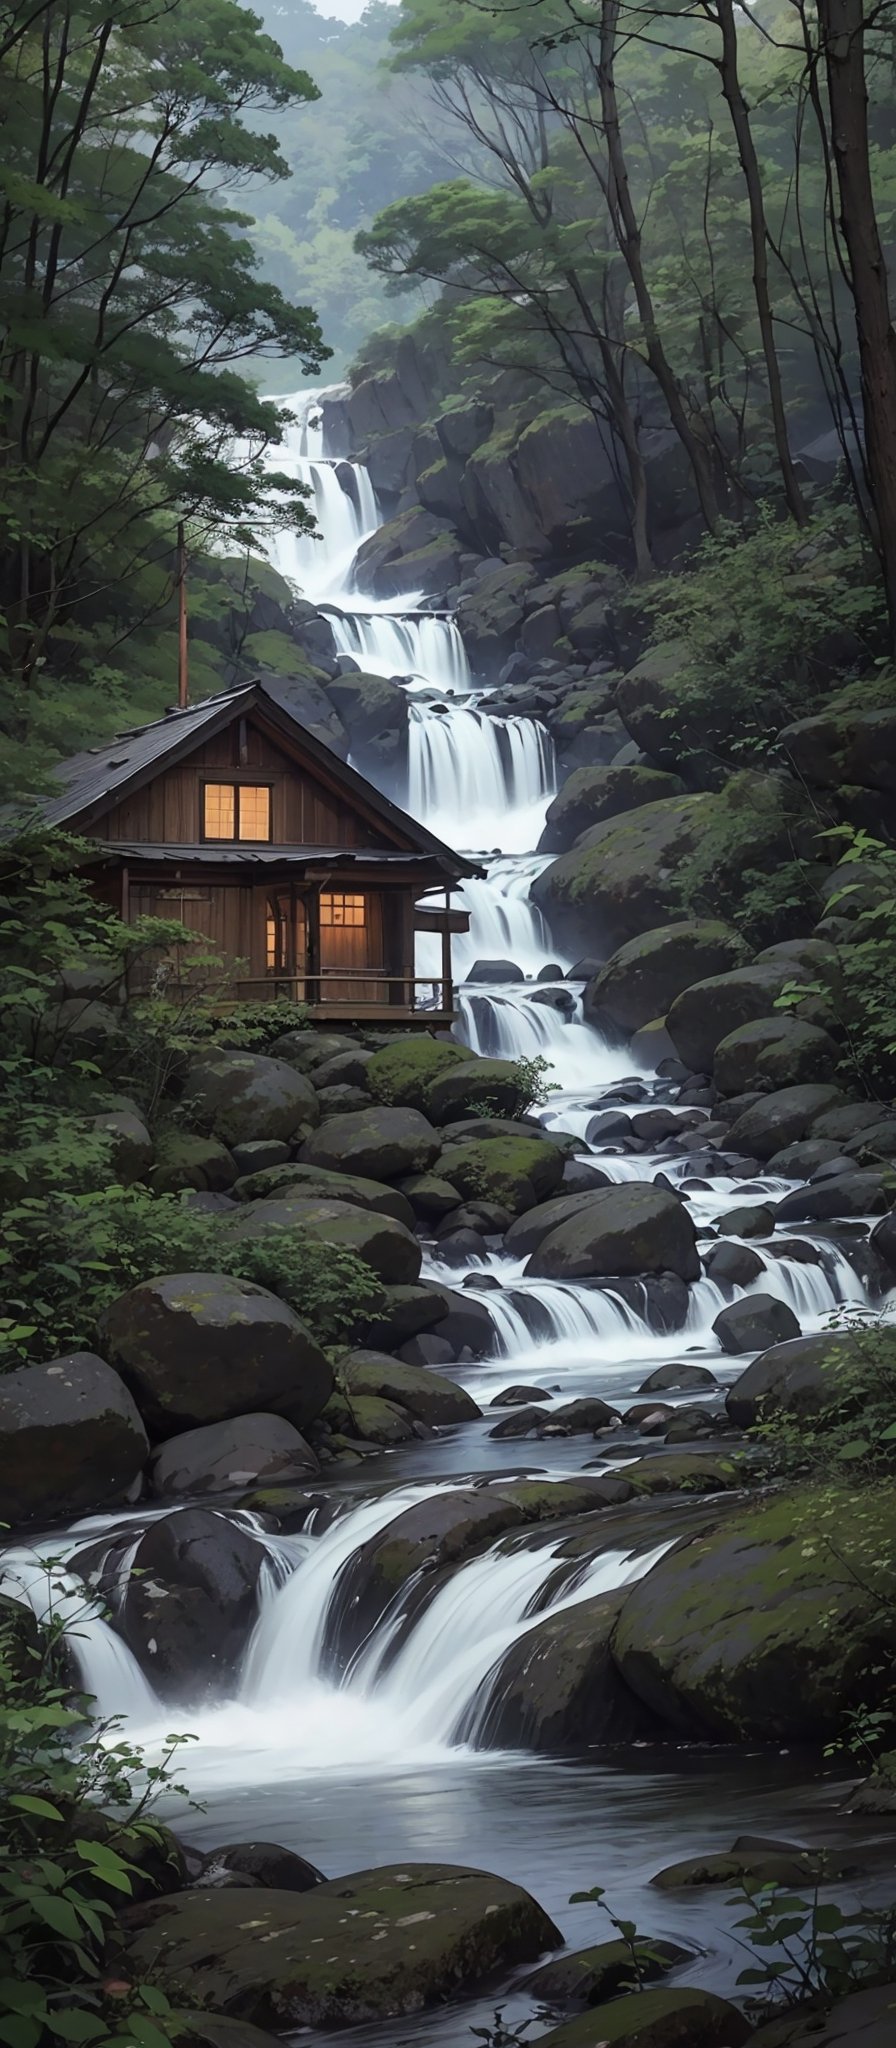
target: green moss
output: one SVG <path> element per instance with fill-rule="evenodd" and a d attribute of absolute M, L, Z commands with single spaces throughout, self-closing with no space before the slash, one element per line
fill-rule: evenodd
<path fill-rule="evenodd" d="M 452 1067 L 469 1063 L 471 1056 L 468 1048 L 439 1042 L 424 1035 L 399 1040 L 375 1054 L 366 1069 L 367 1085 L 380 1103 L 405 1106 L 428 1113 L 430 1086 Z"/>
<path fill-rule="evenodd" d="M 562 1181 L 563 1160 L 557 1149 L 542 1139 L 509 1138 L 474 1139 L 447 1147 L 440 1159 L 439 1168 L 466 1199 L 480 1198 L 496 1202 L 517 1213 L 551 1197 Z"/>
<path fill-rule="evenodd" d="M 312 666 L 289 636 L 274 628 L 250 635 L 246 640 L 243 649 L 243 665 L 271 670 L 278 674 L 288 677 L 312 678 L 314 672 Z"/>

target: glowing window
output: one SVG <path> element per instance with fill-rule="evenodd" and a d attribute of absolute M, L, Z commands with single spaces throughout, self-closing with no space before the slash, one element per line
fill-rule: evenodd
<path fill-rule="evenodd" d="M 366 903 L 363 895 L 332 894 L 321 894 L 321 926 L 332 928 L 363 928 L 366 924 Z"/>
<path fill-rule="evenodd" d="M 257 842 L 271 840 L 271 791 L 269 786 L 226 783 L 209 783 L 204 786 L 203 835 L 206 840 Z"/>

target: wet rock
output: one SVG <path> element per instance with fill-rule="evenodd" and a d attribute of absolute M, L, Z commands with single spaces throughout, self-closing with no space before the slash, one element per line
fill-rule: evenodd
<path fill-rule="evenodd" d="M 471 1396 L 453 1382 L 440 1374 L 400 1362 L 386 1355 L 370 1350 L 356 1350 L 343 1357 L 339 1367 L 340 1383 L 352 1404 L 356 1395 L 367 1395 L 390 1401 L 432 1428 L 477 1419 L 481 1411 Z"/>
<path fill-rule="evenodd" d="M 685 790 L 677 777 L 644 767 L 587 766 L 576 769 L 566 780 L 548 808 L 545 825 L 537 849 L 541 853 L 563 853 L 572 848 L 580 834 L 592 826 L 663 798 L 682 796 Z"/>
<path fill-rule="evenodd" d="M 851 1706 L 874 1701 L 879 1684 L 869 1674 L 890 1666 L 892 1625 L 875 1592 L 873 1560 L 888 1553 L 894 1539 L 894 1504 L 880 1494 L 867 1496 L 861 1517 L 838 1515 L 836 1547 L 814 1539 L 831 1507 L 827 1493 L 806 1487 L 750 1504 L 675 1547 L 630 1591 L 613 1638 L 613 1652 L 626 1683 L 669 1725 L 692 1739 L 707 1735 L 724 1740 L 822 1742 L 833 1738 Z"/>
<path fill-rule="evenodd" d="M 669 1407 L 653 1402 L 635 1404 L 626 1410 L 623 1419 L 626 1426 L 637 1429 L 640 1434 L 646 1436 L 660 1436 L 664 1435 L 667 1424 L 674 1411 Z"/>
<path fill-rule="evenodd" d="M 236 1525 L 204 1509 L 179 1509 L 154 1522 L 137 1543 L 126 1593 L 114 1626 L 127 1642 L 162 1699 L 196 1705 L 231 1686 L 257 1611 L 257 1589 L 265 1550 Z"/>
<path fill-rule="evenodd" d="M 638 1496 L 682 1492 L 690 1494 L 711 1494 L 728 1492 L 744 1484 L 744 1470 L 731 1459 L 717 1454 L 692 1453 L 676 1450 L 674 1454 L 651 1455 L 637 1460 L 625 1467 L 625 1476 Z"/>
<path fill-rule="evenodd" d="M 199 1888 L 213 1887 L 232 1879 L 251 1881 L 264 1888 L 287 1892 L 304 1893 L 327 1881 L 323 1873 L 305 1859 L 277 1844 L 265 1842 L 241 1842 L 221 1846 L 203 1860 L 195 1882 Z"/>
<path fill-rule="evenodd" d="M 896 1171 L 892 1168 L 872 1169 L 868 1168 L 813 1184 L 788 1195 L 777 1205 L 775 1216 L 778 1223 L 798 1221 L 824 1221 L 884 1214 L 891 1207 L 896 1187 Z"/>
<path fill-rule="evenodd" d="M 764 1204 L 740 1206 L 725 1212 L 718 1217 L 716 1226 L 721 1235 L 752 1239 L 769 1237 L 774 1230 L 775 1212 L 771 1206 Z"/>
<path fill-rule="evenodd" d="M 518 1068 L 514 1062 L 501 1059 L 480 1058 L 475 1059 L 468 1057 L 430 1083 L 428 1096 L 430 1116 L 435 1124 L 446 1125 L 456 1118 L 477 1112 L 482 1102 L 487 1102 L 495 1116 L 514 1117 L 518 1112 L 520 1089 Z"/>
<path fill-rule="evenodd" d="M 435 1495 L 409 1507 L 355 1552 L 341 1576 L 327 1618 L 327 1647 L 344 1669 L 345 1662 L 364 1641 L 400 1588 L 419 1573 L 432 1574 L 437 1568 L 456 1565 L 492 1544 L 499 1536 L 525 1522 L 521 1506 L 489 1488 L 470 1488 Z"/>
<path fill-rule="evenodd" d="M 365 1069 L 365 1084 L 377 1100 L 389 1105 L 397 1104 L 429 1115 L 429 1090 L 433 1083 L 458 1066 L 469 1066 L 471 1059 L 469 1050 L 450 1042 L 439 1041 L 421 1033 L 398 1037 L 375 1053 Z"/>
<path fill-rule="evenodd" d="M 583 1397 L 571 1401 L 552 1411 L 550 1418 L 552 1425 L 559 1425 L 566 1434 L 593 1434 L 617 1424 L 620 1420 L 619 1411 L 614 1409 L 601 1399 L 594 1397 Z"/>
<path fill-rule="evenodd" d="M 624 1589 L 595 1597 L 537 1623 L 514 1643 L 488 1675 L 465 1715 L 460 1739 L 469 1739 L 473 1729 L 478 1748 L 520 1749 L 541 1754 L 579 1753 L 598 1744 L 631 1742 L 656 1733 L 656 1723 L 622 1683 L 609 1651 L 610 1639 L 625 1597 Z"/>
<path fill-rule="evenodd" d="M 737 1118 L 729 1130 L 728 1141 L 732 1149 L 766 1162 L 783 1147 L 794 1143 L 805 1136 L 821 1112 L 839 1101 L 840 1091 L 832 1085 L 817 1083 L 805 1083 L 779 1090 L 769 1095 Z"/>
<path fill-rule="evenodd" d="M 422 1333 L 401 1346 L 397 1356 L 401 1361 L 411 1366 L 427 1368 L 431 1366 L 438 1367 L 456 1362 L 452 1346 L 443 1337 L 427 1333 Z"/>
<path fill-rule="evenodd" d="M 113 1302 L 100 1320 L 104 1347 L 131 1391 L 151 1435 L 163 1437 L 245 1413 L 268 1412 L 285 1415 L 299 1430 L 322 1410 L 332 1388 L 332 1369 L 302 1322 L 284 1302 L 258 1285 L 219 1274 L 172 1274 L 143 1282 Z"/>
<path fill-rule="evenodd" d="M 830 1140 L 819 1140 L 810 1138 L 787 1145 L 773 1155 L 767 1162 L 770 1173 L 797 1180 L 813 1179 L 818 1170 L 835 1160 L 842 1161 L 843 1157 L 839 1145 Z M 846 1170 L 846 1164 L 844 1160 L 842 1170 Z"/>
<path fill-rule="evenodd" d="M 561 1185 L 563 1174 L 563 1158 L 558 1149 L 540 1136 L 512 1137 L 474 1139 L 446 1146 L 439 1158 L 439 1172 L 458 1188 L 463 1197 L 473 1200 L 478 1197 L 501 1204 L 514 1216 L 527 1212 L 551 1196 Z"/>
<path fill-rule="evenodd" d="M 310 1201 L 297 1193 L 286 1193 L 278 1198 L 243 1205 L 231 1223 L 234 1235 L 242 1239 L 267 1239 L 279 1232 L 295 1232 L 324 1246 L 337 1246 L 356 1254 L 381 1281 L 391 1284 L 412 1284 L 419 1276 L 422 1256 L 419 1243 L 410 1230 L 390 1216 L 358 1208 L 352 1203 L 333 1200 Z"/>
<path fill-rule="evenodd" d="M 41 1364 L 21 1366 L 0 1377 L 0 1497 L 3 1519 L 11 1524 L 73 1515 L 123 1502 L 145 1463 L 149 1447 L 145 1427 L 130 1392 L 116 1371 L 100 1357 L 89 1353 L 71 1353 Z"/>
<path fill-rule="evenodd" d="M 598 1024 L 605 1018 L 626 1036 L 665 1017 L 673 1001 L 695 982 L 739 965 L 747 955 L 744 942 L 736 932 L 722 922 L 689 920 L 647 931 L 622 946 L 598 971 L 584 993 L 585 1018 Z"/>
<path fill-rule="evenodd" d="M 492 1398 L 489 1407 L 507 1407 L 511 1408 L 552 1399 L 550 1391 L 538 1387 L 518 1386 L 511 1386 Z"/>
<path fill-rule="evenodd" d="M 640 1981 L 652 1981 L 686 1960 L 691 1952 L 670 1942 L 649 1937 L 647 1943 L 648 1955 L 638 1965 L 637 1976 L 629 1946 L 621 1939 L 608 1941 L 561 1957 L 545 1965 L 526 1981 L 525 1990 L 532 1998 L 553 2009 L 593 2008 L 625 1991 L 637 1991 Z"/>
<path fill-rule="evenodd" d="M 542 1435 L 551 1418 L 546 1410 L 533 1405 L 521 1407 L 517 1405 L 496 1425 L 488 1432 L 490 1439 L 523 1438 Z"/>
<path fill-rule="evenodd" d="M 187 1072 L 182 1099 L 183 1113 L 196 1129 L 229 1145 L 256 1139 L 290 1140 L 319 1122 L 318 1098 L 312 1085 L 287 1061 L 253 1053 L 214 1049 L 192 1058 Z"/>
<path fill-rule="evenodd" d="M 451 1345 L 454 1358 L 468 1350 L 474 1359 L 492 1358 L 496 1349 L 495 1326 L 483 1300 L 477 1300 L 474 1293 L 464 1293 L 430 1282 L 427 1291 L 439 1306 L 440 1312 L 435 1325 L 440 1336 Z"/>
<path fill-rule="evenodd" d="M 601 2005 L 597 2017 L 593 2011 L 585 2013 L 540 2037 L 539 2048 L 740 2048 L 750 2037 L 749 2024 L 735 2007 L 712 1993 L 686 1987 L 676 1990 L 642 1990 Z"/>
<path fill-rule="evenodd" d="M 477 959 L 466 974 L 466 980 L 471 983 L 500 984 L 521 983 L 525 981 L 525 974 L 514 962 L 500 959 Z"/>
<path fill-rule="evenodd" d="M 567 1160 L 564 1166 L 562 1184 L 562 1190 L 565 1195 L 574 1195 L 587 1194 L 599 1187 L 605 1187 L 611 1184 L 609 1177 L 603 1170 L 585 1161 Z"/>
<path fill-rule="evenodd" d="M 800 1323 L 787 1304 L 770 1295 L 759 1293 L 732 1303 L 714 1319 L 712 1327 L 724 1352 L 732 1355 L 768 1347 L 800 1336 Z"/>
<path fill-rule="evenodd" d="M 838 1047 L 829 1033 L 794 1016 L 779 1015 L 752 1021 L 731 1032 L 716 1048 L 713 1069 L 715 1084 L 723 1095 L 732 1096 L 752 1088 L 785 1089 L 804 1083 L 832 1082 L 839 1059 Z"/>
<path fill-rule="evenodd" d="M 677 879 L 679 871 L 697 847 L 711 819 L 713 798 L 703 794 L 651 803 L 623 817 L 606 820 L 588 829 L 572 851 L 560 857 L 532 884 L 531 897 L 559 938 L 586 944 L 588 931 L 597 927 L 614 948 L 674 917 L 678 908 Z"/>
<path fill-rule="evenodd" d="M 598 1191 L 587 1207 L 548 1234 L 530 1257 L 525 1271 L 533 1277 L 565 1280 L 594 1277 L 670 1271 L 686 1281 L 700 1275 L 694 1226 L 682 1202 L 648 1184 L 630 1182 Z"/>
<path fill-rule="evenodd" d="M 517 1258 L 526 1256 L 535 1249 L 552 1230 L 586 1210 L 596 1193 L 609 1184 L 604 1178 L 598 1188 L 590 1186 L 578 1194 L 561 1194 L 548 1201 L 540 1203 L 514 1222 L 506 1233 L 505 1248 L 509 1256 Z M 562 1183 L 566 1185 L 565 1169 Z"/>
<path fill-rule="evenodd" d="M 721 1286 L 747 1287 L 766 1270 L 764 1260 L 746 1246 L 728 1242 L 722 1242 L 712 1247 L 705 1259 L 705 1269 L 708 1276 Z"/>
<path fill-rule="evenodd" d="M 780 963 L 766 962 L 727 971 L 693 984 L 672 1002 L 667 1019 L 668 1028 L 682 1060 L 695 1072 L 711 1072 L 717 1048 L 731 1034 L 746 1026 L 774 1015 L 775 1002 L 788 982 L 811 978 Z M 823 1008 L 816 997 L 806 1003 L 806 1021 L 815 1024 L 824 1019 L 815 1013 Z"/>
<path fill-rule="evenodd" d="M 856 1991 L 840 2001 L 824 2016 L 815 2011 L 806 2016 L 793 2012 L 773 2020 L 749 2036 L 749 2048 L 891 2048 L 896 2024 L 896 1981 L 869 1989 Z"/>
<path fill-rule="evenodd" d="M 382 1105 L 370 1105 L 358 1113 L 333 1117 L 302 1146 L 301 1163 L 382 1180 L 400 1179 L 410 1173 L 425 1171 L 433 1162 L 439 1150 L 438 1137 L 428 1120 L 417 1110 Z"/>
<path fill-rule="evenodd" d="M 258 1484 L 286 1484 L 319 1470 L 316 1455 L 295 1428 L 281 1416 L 259 1413 L 185 1432 L 158 1447 L 153 1456 L 149 1474 L 151 1489 L 158 1496 L 220 1494 Z"/>
<path fill-rule="evenodd" d="M 664 1442 L 671 1445 L 714 1439 L 725 1433 L 725 1417 L 717 1411 L 695 1405 L 681 1406 L 673 1412 L 664 1436 Z"/>
<path fill-rule="evenodd" d="M 871 1336 L 859 1330 L 827 1331 L 779 1342 L 762 1352 L 728 1390 L 725 1407 L 733 1424 L 748 1428 L 760 1420 L 783 1412 L 800 1419 L 815 1418 L 844 1404 L 857 1378 L 874 1370 L 875 1360 L 896 1370 L 896 1329 L 878 1329 Z"/>
<path fill-rule="evenodd" d="M 192 1890 L 132 1914 L 123 1949 L 128 1966 L 145 1974 L 151 1962 L 162 1989 L 188 1979 L 195 1997 L 257 2024 L 288 2030 L 300 2026 L 338 2026 L 414 2013 L 489 1983 L 493 1975 L 562 1945 L 562 1936 L 527 1893 L 505 1880 L 464 1868 L 408 1864 L 352 1874 L 317 1886 L 307 1893 Z"/>
<path fill-rule="evenodd" d="M 472 1199 L 459 1205 L 456 1210 L 435 1227 L 435 1237 L 437 1242 L 460 1231 L 478 1231 L 483 1237 L 502 1236 L 509 1229 L 512 1219 L 512 1211 L 497 1201 Z"/>
<path fill-rule="evenodd" d="M 718 1384 L 713 1373 L 709 1369 L 684 1362 L 676 1362 L 660 1367 L 645 1380 L 639 1390 L 640 1394 L 714 1387 Z"/>
<path fill-rule="evenodd" d="M 722 1886 L 733 1888 L 740 1885 L 745 1879 L 760 1887 L 774 1884 L 788 1888 L 816 1884 L 825 1874 L 834 1875 L 824 1852 L 809 1852 L 789 1843 L 763 1842 L 753 1846 L 746 1836 L 729 1851 L 709 1852 L 677 1862 L 662 1869 L 651 1880 L 653 1885 L 664 1891 Z"/>
<path fill-rule="evenodd" d="M 415 1216 L 425 1223 L 438 1223 L 460 1205 L 460 1192 L 443 1177 L 431 1173 L 408 1176 L 401 1184 L 401 1191 L 408 1201 Z"/>
<path fill-rule="evenodd" d="M 313 1202 L 338 1202 L 392 1217 L 410 1229 L 414 1227 L 414 1211 L 406 1196 L 398 1189 L 359 1175 L 338 1172 L 297 1162 L 290 1163 L 256 1172 L 237 1181 L 234 1188 L 234 1195 L 243 1202 L 265 1202 L 281 1197 Z"/>

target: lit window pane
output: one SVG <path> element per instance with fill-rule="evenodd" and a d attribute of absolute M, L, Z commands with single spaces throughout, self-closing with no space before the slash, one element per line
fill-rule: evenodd
<path fill-rule="evenodd" d="M 276 970 L 279 964 L 278 957 L 278 934 L 277 921 L 270 913 L 267 918 L 266 933 L 266 964 L 269 971 Z"/>
<path fill-rule="evenodd" d="M 235 835 L 235 793 L 233 784 L 206 784 L 204 792 L 204 834 L 207 839 L 232 840 Z"/>
<path fill-rule="evenodd" d="M 366 923 L 366 902 L 363 895 L 349 895 L 341 894 L 321 894 L 321 925 L 330 928 L 363 928 Z"/>
<path fill-rule="evenodd" d="M 267 841 L 270 837 L 270 789 L 264 786 L 239 785 L 239 837 L 241 841 Z"/>

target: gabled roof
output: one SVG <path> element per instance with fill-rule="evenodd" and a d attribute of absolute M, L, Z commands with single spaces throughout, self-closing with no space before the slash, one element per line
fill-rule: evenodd
<path fill-rule="evenodd" d="M 301 749 L 302 754 L 362 808 L 376 817 L 388 831 L 409 842 L 412 853 L 430 856 L 457 877 L 480 874 L 480 868 L 451 849 L 403 811 L 296 719 L 288 707 L 287 692 L 270 679 L 259 679 L 186 709 L 172 708 L 158 721 L 125 733 L 101 748 L 85 750 L 61 763 L 53 771 L 62 793 L 43 800 L 40 807 L 46 822 L 86 831 L 129 793 L 153 780 L 158 772 L 188 755 L 203 741 L 254 710 L 286 741 Z"/>

